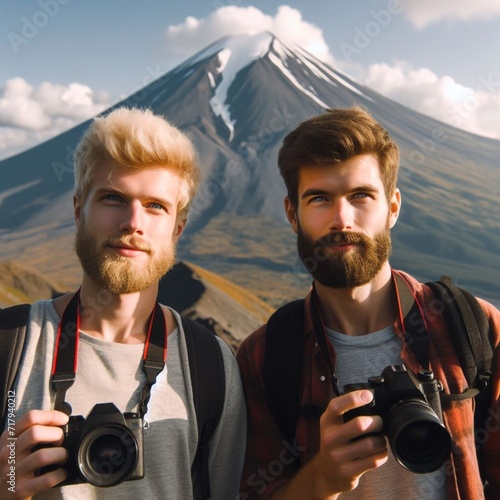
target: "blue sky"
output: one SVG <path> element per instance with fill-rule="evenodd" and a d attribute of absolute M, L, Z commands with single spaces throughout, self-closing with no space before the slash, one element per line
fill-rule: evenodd
<path fill-rule="evenodd" d="M 99 112 L 151 81 L 221 36 L 245 32 L 272 31 L 285 43 L 299 44 L 320 58 L 355 77 L 358 81 L 412 108 L 478 134 L 500 138 L 500 3 L 493 0 L 319 0 L 300 1 L 186 0 L 175 2 L 164 0 L 0 0 L 0 160 L 55 135 Z"/>

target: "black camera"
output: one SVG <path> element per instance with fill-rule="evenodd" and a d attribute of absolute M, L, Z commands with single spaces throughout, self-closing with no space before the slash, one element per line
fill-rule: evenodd
<path fill-rule="evenodd" d="M 67 449 L 69 456 L 68 460 L 64 466 L 68 474 L 66 479 L 57 486 L 85 483 L 89 483 L 95 486 L 106 487 L 114 486 L 125 481 L 144 478 L 143 440 L 143 419 L 136 413 L 121 413 L 113 403 L 96 404 L 85 420 L 84 416 L 71 416 L 67 425 L 63 427 L 65 437 L 62 446 Z M 54 465 L 40 470 L 40 474 L 55 469 Z"/>
<path fill-rule="evenodd" d="M 386 366 L 380 376 L 370 377 L 367 383 L 357 383 L 344 386 L 344 393 L 362 389 L 369 389 L 374 395 L 371 403 L 347 412 L 344 416 L 344 422 L 360 415 L 380 415 L 383 422 L 383 432 L 388 438 L 394 457 L 404 468 L 417 473 L 426 473 L 438 470 L 450 454 L 452 441 L 449 433 L 442 422 L 440 395 L 440 385 L 431 370 L 421 370 L 416 376 L 407 370 L 405 365 Z"/>

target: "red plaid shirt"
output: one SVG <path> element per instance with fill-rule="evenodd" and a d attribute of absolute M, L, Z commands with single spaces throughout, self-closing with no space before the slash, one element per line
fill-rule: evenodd
<path fill-rule="evenodd" d="M 242 477 L 240 500 L 253 498 L 268 499 L 279 488 L 289 481 L 294 474 L 293 459 L 299 454 L 303 465 L 319 451 L 319 419 L 299 417 L 296 430 L 296 443 L 289 445 L 277 427 L 266 403 L 263 372 L 266 327 L 263 326 L 243 341 L 237 355 L 246 396 L 248 416 L 248 436 L 246 460 Z M 453 438 L 453 449 L 446 471 L 448 499 L 482 499 L 483 486 L 480 477 L 474 439 L 473 398 L 450 402 L 443 409 L 443 419 Z M 443 318 L 433 305 L 434 294 L 430 289 L 405 273 L 399 272 L 406 280 L 424 311 L 430 338 L 428 351 L 430 367 L 442 383 L 446 394 L 460 394 L 468 387 L 451 340 L 451 334 Z M 487 498 L 500 499 L 500 312 L 489 303 L 480 300 L 493 328 L 495 352 L 492 371 L 493 396 L 485 426 L 485 431 L 480 436 L 483 443 L 479 461 L 489 484 Z M 301 380 L 301 406 L 318 405 L 324 409 L 333 396 L 328 367 L 323 358 L 314 333 L 310 309 L 311 293 L 305 299 L 304 356 Z M 394 324 L 395 333 L 402 339 L 401 359 L 415 373 L 421 368 L 414 353 L 404 341 L 401 323 L 399 317 Z M 330 344 L 332 359 L 335 355 Z"/>

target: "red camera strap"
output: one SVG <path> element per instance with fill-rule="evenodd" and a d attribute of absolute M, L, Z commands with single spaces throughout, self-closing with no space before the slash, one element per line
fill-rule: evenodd
<path fill-rule="evenodd" d="M 55 343 L 51 382 L 56 395 L 54 409 L 58 410 L 70 415 L 72 410 L 70 405 L 65 400 L 66 392 L 73 385 L 76 375 L 78 356 L 78 347 L 80 328 L 80 290 L 78 290 L 67 305 L 59 324 Z M 168 334 L 164 314 L 158 301 L 150 316 L 148 330 L 144 348 L 143 363 L 143 370 L 146 374 L 147 380 L 142 392 L 139 407 L 140 416 L 144 417 L 147 411 L 147 406 L 150 396 L 151 388 L 154 384 L 158 375 L 163 369 L 166 363 Z"/>

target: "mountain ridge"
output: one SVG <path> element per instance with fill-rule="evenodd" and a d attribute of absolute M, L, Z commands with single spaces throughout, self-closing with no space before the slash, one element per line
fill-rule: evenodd
<path fill-rule="evenodd" d="M 301 268 L 296 255 L 295 237 L 288 226 L 283 209 L 284 185 L 275 164 L 282 138 L 301 121 L 323 112 L 325 107 L 344 107 L 360 104 L 388 129 L 401 149 L 400 187 L 403 197 L 401 217 L 393 231 L 394 251 L 391 260 L 394 267 L 404 269 L 423 280 L 437 279 L 442 274 L 455 275 L 461 284 L 487 299 L 500 303 L 500 293 L 496 280 L 500 266 L 500 223 L 494 215 L 498 210 L 500 141 L 476 136 L 410 110 L 364 86 L 301 49 L 287 47 L 269 33 L 218 40 L 116 105 L 149 107 L 186 132 L 198 148 L 202 169 L 202 185 L 194 201 L 189 223 L 179 245 L 179 257 L 229 278 L 274 305 L 302 295 L 310 283 L 310 278 Z M 78 262 L 61 256 L 71 251 L 73 219 L 71 208 L 72 176 L 72 153 L 88 121 L 46 142 L 0 163 L 0 259 L 31 259 L 42 272 L 54 280 L 63 261 L 66 278 L 77 276 Z M 235 46 L 243 47 L 253 58 L 238 57 Z"/>

